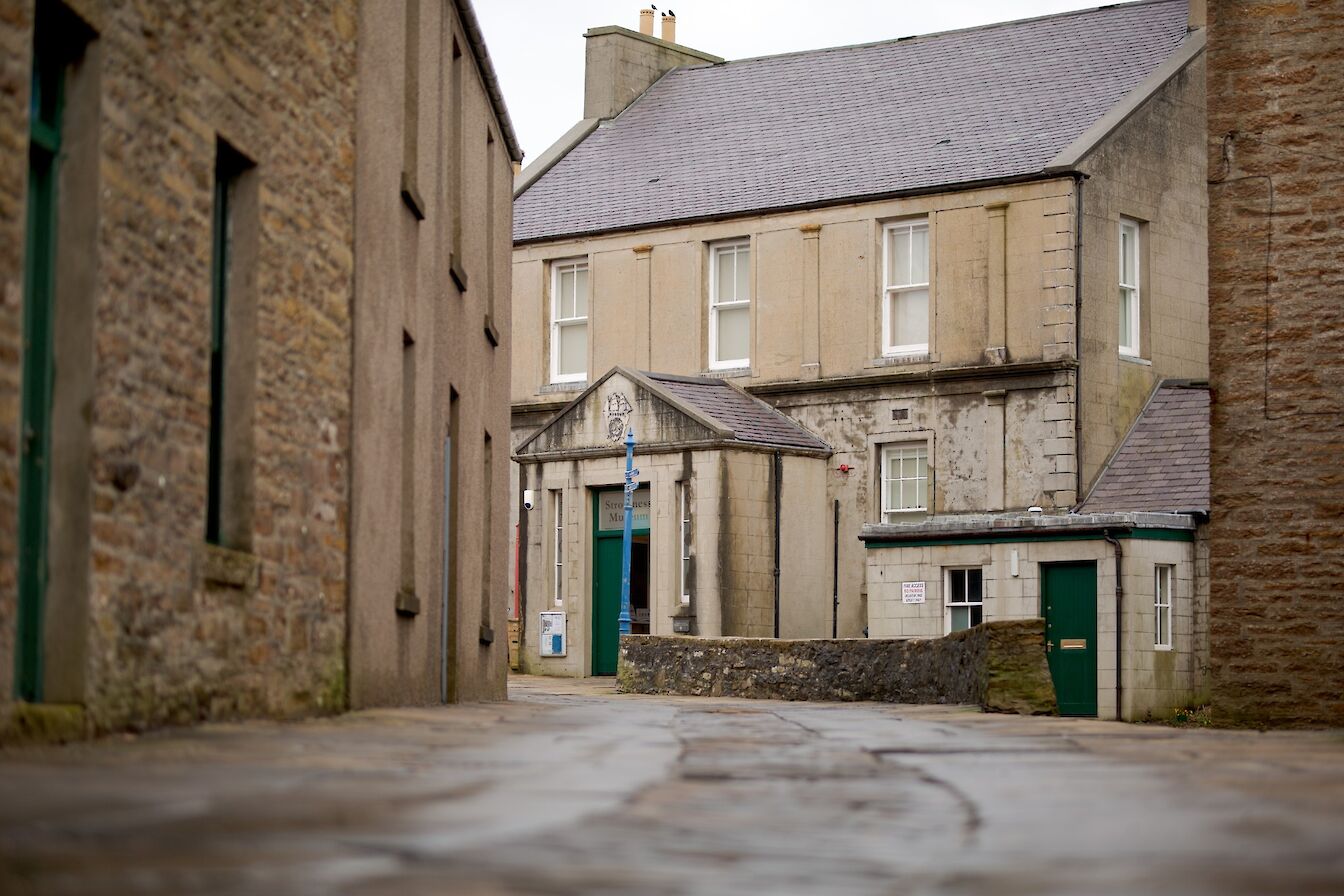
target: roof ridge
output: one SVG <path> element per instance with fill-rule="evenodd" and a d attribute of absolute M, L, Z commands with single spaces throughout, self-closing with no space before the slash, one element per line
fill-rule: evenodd
<path fill-rule="evenodd" d="M 1114 9 L 1187 2 L 1187 0 L 1132 0 L 1132 2 L 1111 3 L 1077 9 L 944 30 L 903 36 L 856 44 L 846 44 L 723 60 L 716 63 L 704 63 L 675 67 L 669 74 L 681 71 L 720 68 L 737 64 L 815 55 L 851 50 L 860 50 L 904 43 L 923 42 L 932 39 L 997 29 L 1005 27 L 1092 14 Z"/>

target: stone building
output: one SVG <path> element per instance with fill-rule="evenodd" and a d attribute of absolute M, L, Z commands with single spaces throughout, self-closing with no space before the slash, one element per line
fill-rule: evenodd
<path fill-rule="evenodd" d="M 639 487 L 633 497 L 630 597 L 633 634 L 672 632 L 706 636 L 804 637 L 821 635 L 830 626 L 829 607 L 815 599 L 830 583 L 823 570 L 828 559 L 827 527 L 814 511 L 824 504 L 830 447 L 783 414 L 723 379 L 642 373 L 618 367 L 602 377 L 516 449 L 529 502 L 549 526 L 539 539 L 545 546 L 525 568 L 527 593 L 550 598 L 527 603 L 534 612 L 545 612 L 550 626 L 563 615 L 566 638 L 559 642 L 523 638 L 521 646 L 526 665 L 553 674 L 616 674 L 622 568 L 624 437 L 628 431 L 639 432 Z"/>
<path fill-rule="evenodd" d="M 968 623 L 968 612 L 951 613 L 943 570 L 920 581 L 940 624 L 907 631 L 890 610 L 891 592 L 872 580 L 863 534 L 909 525 L 939 531 L 949 517 L 1014 517 L 1034 506 L 1062 521 L 1089 491 L 1161 381 L 1207 377 L 1202 21 L 1182 0 L 1148 1 L 908 39 L 728 62 L 625 28 L 589 30 L 585 119 L 521 174 L 515 191 L 513 427 L 519 445 L 596 377 L 614 366 L 730 380 L 798 422 L 833 449 L 824 500 L 812 513 L 826 531 L 825 584 L 814 594 L 841 636 L 926 636 Z M 545 510 L 525 513 L 522 565 L 544 563 Z M 985 620 L 1027 612 L 1035 594 L 1019 606 L 990 592 L 982 607 Z M 1116 702 L 1099 665 L 1095 712 L 1112 713 Z M 580 502 L 566 523 L 583 532 L 587 503 Z M 653 620 L 653 634 L 673 632 L 671 616 Z M 575 597 L 585 600 L 592 583 L 579 579 Z M 535 614 L 534 595 L 524 587 L 523 606 Z"/>
<path fill-rule="evenodd" d="M 0 11 L 0 596 L 0 728 L 54 725 L 70 734 L 240 716 L 305 714 L 373 704 L 503 696 L 503 648 L 489 643 L 504 621 L 505 573 L 489 561 L 505 551 L 506 460 L 511 162 L 521 157 L 467 0 L 248 4 L 17 0 Z"/>
<path fill-rule="evenodd" d="M 1344 259 L 1339 232 L 1344 218 L 1344 156 L 1339 135 L 1344 128 L 1344 11 L 1338 3 L 1289 2 L 1251 5 L 1216 0 L 1210 4 L 1208 139 L 1210 247 L 1210 372 L 1214 396 L 1211 437 L 1213 482 L 1210 548 L 1214 712 L 1225 720 L 1264 724 L 1344 724 L 1344 615 L 1338 606 L 1344 587 L 1344 490 L 1344 363 L 1339 349 L 1344 328 Z"/>

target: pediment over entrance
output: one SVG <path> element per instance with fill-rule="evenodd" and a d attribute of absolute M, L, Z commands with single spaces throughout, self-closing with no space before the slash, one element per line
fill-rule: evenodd
<path fill-rule="evenodd" d="M 787 450 L 794 453 L 828 455 L 829 446 L 786 416 L 724 380 L 640 372 L 617 366 L 605 374 L 517 449 L 518 458 L 579 456 L 623 451 L 626 431 L 633 428 L 640 452 L 732 445 Z"/>

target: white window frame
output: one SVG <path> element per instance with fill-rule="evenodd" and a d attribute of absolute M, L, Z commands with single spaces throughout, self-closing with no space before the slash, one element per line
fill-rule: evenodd
<path fill-rule="evenodd" d="M 882 522 L 895 522 L 907 514 L 920 513 L 927 513 L 929 500 L 928 468 L 929 464 L 928 447 L 927 442 L 903 442 L 882 445 L 879 455 L 879 485 Z M 920 481 L 918 477 L 888 477 L 889 460 L 898 455 L 904 459 L 913 452 L 917 460 L 922 459 L 922 477 L 924 484 L 924 502 L 917 506 L 892 506 L 891 497 L 894 491 L 892 484 L 902 483 L 899 488 L 901 500 L 898 504 L 903 503 L 905 492 L 903 483 Z"/>
<path fill-rule="evenodd" d="M 1134 357 L 1140 356 L 1141 336 L 1141 286 L 1142 232 L 1138 221 L 1121 217 L 1119 224 L 1117 281 L 1118 285 L 1117 299 L 1119 304 L 1119 354 Z M 1133 283 L 1125 281 L 1126 260 L 1125 256 L 1126 234 L 1130 237 L 1129 242 L 1133 255 L 1132 261 Z M 1125 314 L 1127 303 L 1129 314 Z"/>
<path fill-rule="evenodd" d="M 1156 565 L 1154 577 L 1154 649 L 1159 650 L 1171 650 L 1173 641 L 1172 628 L 1173 614 L 1172 609 L 1173 603 L 1174 565 Z"/>
<path fill-rule="evenodd" d="M 895 296 L 908 292 L 924 289 L 927 293 L 929 327 L 932 327 L 932 292 L 928 278 L 923 282 L 910 281 L 910 270 L 906 271 L 899 281 L 900 272 L 893 271 L 890 249 L 891 235 L 895 232 L 904 231 L 912 234 L 919 229 L 930 235 L 929 219 L 925 217 L 884 224 L 882 237 L 883 273 L 883 290 L 881 306 L 883 356 L 926 355 L 929 350 L 929 333 L 925 333 L 925 341 L 921 343 L 893 344 L 894 335 L 891 331 L 891 304 Z M 926 274 L 932 271 L 931 259 L 926 257 Z M 926 245 L 930 244 L 926 238 Z"/>
<path fill-rule="evenodd" d="M 691 585 L 690 577 L 692 519 L 688 484 L 683 482 L 679 484 L 680 536 L 681 541 L 680 552 L 681 561 L 680 568 L 680 600 L 682 605 L 689 605 Z"/>
<path fill-rule="evenodd" d="M 985 580 L 983 568 L 978 566 L 969 567 L 952 567 L 944 569 L 943 583 L 944 587 L 944 634 L 953 634 L 952 621 L 952 608 L 957 607 L 980 607 L 981 623 L 985 621 L 984 609 L 985 597 Z M 971 571 L 980 575 L 980 600 L 973 602 L 969 600 L 969 584 Z M 963 590 L 959 600 L 954 599 L 953 576 L 957 572 L 966 573 Z M 968 622 L 971 617 L 968 612 Z"/>
<path fill-rule="evenodd" d="M 560 607 L 564 604 L 564 494 L 563 489 L 554 489 L 552 493 L 553 535 L 553 598 L 555 606 Z"/>
<path fill-rule="evenodd" d="M 591 306 L 591 273 L 587 257 L 555 261 L 551 263 L 551 308 L 550 383 L 584 382 L 588 379 L 587 358 L 582 372 L 563 374 L 559 372 L 560 348 L 560 332 L 562 328 L 583 326 L 587 337 L 592 335 L 587 333 Z M 577 289 L 567 317 L 563 315 L 561 304 L 564 298 L 561 294 L 560 284 L 562 275 L 571 272 L 577 275 L 580 270 L 588 274 L 588 288 L 585 297 L 585 313 L 581 316 L 577 314 Z M 591 351 L 591 338 L 585 338 L 585 344 Z"/>
<path fill-rule="evenodd" d="M 710 255 L 708 352 L 709 368 L 715 370 L 746 368 L 750 366 L 751 325 L 750 317 L 751 285 L 750 267 L 748 278 L 748 295 L 745 300 L 735 295 L 731 301 L 722 301 L 718 293 L 718 270 L 721 256 L 732 252 L 735 266 L 744 254 L 749 267 L 751 262 L 751 242 L 749 238 L 740 238 L 710 244 Z M 746 309 L 748 318 L 748 357 L 722 359 L 717 357 L 718 343 L 718 321 L 721 310 Z M 734 290 L 737 281 L 734 277 Z"/>

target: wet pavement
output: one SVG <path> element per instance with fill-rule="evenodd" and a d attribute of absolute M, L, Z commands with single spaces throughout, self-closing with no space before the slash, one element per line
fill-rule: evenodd
<path fill-rule="evenodd" d="M 968 708 L 701 699 L 615 695 L 610 680 L 577 681 L 523 677 L 513 680 L 509 704 L 373 711 L 298 723 L 221 724 L 90 744 L 0 752 L 0 893 L 600 894 L 763 893 L 905 894 L 1344 893 L 1344 732 L 1209 731 L 1076 720 L 985 715 Z"/>

